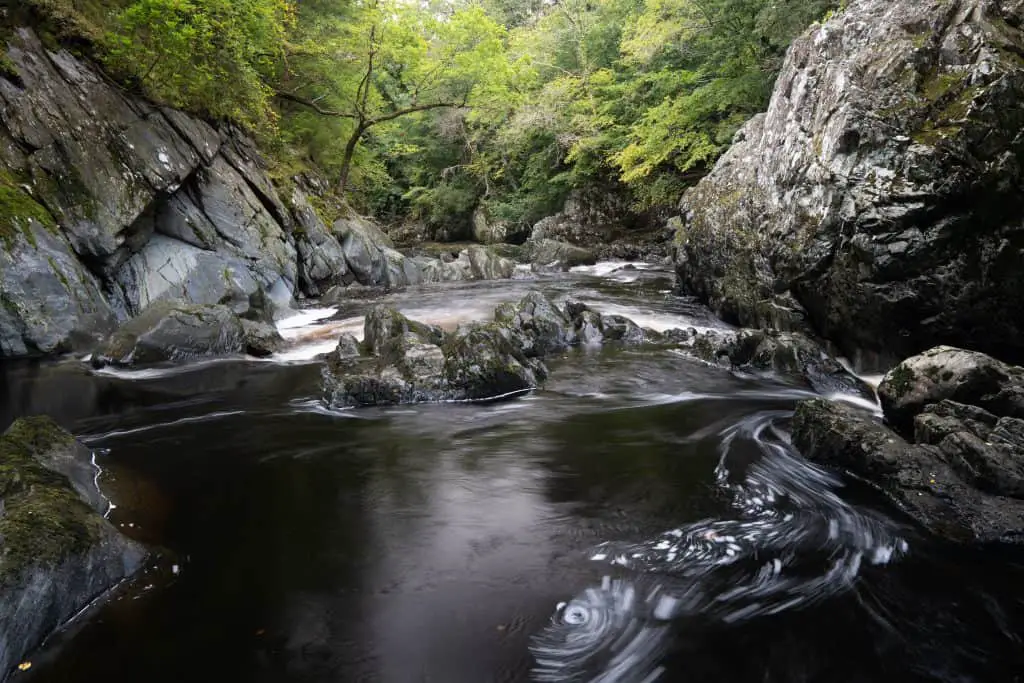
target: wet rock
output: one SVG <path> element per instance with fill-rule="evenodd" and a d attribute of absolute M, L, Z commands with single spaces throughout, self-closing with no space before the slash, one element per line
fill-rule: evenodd
<path fill-rule="evenodd" d="M 259 358 L 268 357 L 282 350 L 287 344 L 274 325 L 261 321 L 240 318 L 244 339 L 244 353 Z"/>
<path fill-rule="evenodd" d="M 937 409 L 932 425 L 922 424 L 922 429 L 940 441 L 940 445 L 909 443 L 872 416 L 849 405 L 822 400 L 799 403 L 793 422 L 793 442 L 808 459 L 847 470 L 876 483 L 911 517 L 933 533 L 958 542 L 1024 542 L 1024 501 L 1020 497 L 1020 449 L 995 450 L 973 450 L 980 444 L 972 439 L 970 423 L 955 417 L 960 409 L 948 405 Z M 959 423 L 935 429 L 934 422 L 949 420 L 951 416 Z M 1014 424 L 1006 428 L 1003 433 L 1020 434 Z"/>
<path fill-rule="evenodd" d="M 604 339 L 610 341 L 618 341 L 627 344 L 642 344 L 645 340 L 645 335 L 643 330 L 631 320 L 622 316 L 614 315 L 603 315 L 600 319 Z"/>
<path fill-rule="evenodd" d="M 530 240 L 528 245 L 530 261 L 536 270 L 565 271 L 577 266 L 592 265 L 597 262 L 597 257 L 592 251 L 566 243 L 548 239 Z"/>
<path fill-rule="evenodd" d="M 477 246 L 471 246 L 465 252 L 470 265 L 470 269 L 474 280 L 490 280 L 509 279 L 514 275 L 515 265 L 511 260 L 501 257 L 491 250 Z"/>
<path fill-rule="evenodd" d="M 512 330 L 525 354 L 529 357 L 541 357 L 564 350 L 578 342 L 575 327 L 567 314 L 541 292 L 531 291 L 516 305 L 509 304 L 499 307 L 495 312 L 495 321 L 508 327 Z"/>
<path fill-rule="evenodd" d="M 0 438 L 0 618 L 0 677 L 20 662 L 53 631 L 88 605 L 91 601 L 142 567 L 145 549 L 118 533 L 102 514 L 108 505 L 94 484 L 95 471 L 90 464 L 91 453 L 47 417 L 18 419 Z"/>
<path fill-rule="evenodd" d="M 529 359 L 506 328 L 496 324 L 465 326 L 450 335 L 444 345 L 444 373 L 446 384 L 455 397 L 470 399 L 480 399 L 507 395 L 535 388 L 547 376 L 546 368 L 538 361 Z"/>
<path fill-rule="evenodd" d="M 846 392 L 855 394 L 874 401 L 874 393 L 870 386 L 852 374 L 818 344 L 802 334 L 762 330 L 745 329 L 737 331 L 706 331 L 691 335 L 684 332 L 676 333 L 695 355 L 708 362 L 722 364 L 737 368 L 773 372 L 801 379 L 811 388 L 820 393 Z"/>
<path fill-rule="evenodd" d="M 939 344 L 966 346 L 1019 362 L 1024 352 L 1024 242 L 1021 238 L 1024 200 L 1024 112 L 1018 104 L 1024 96 L 1024 6 L 1019 2 L 928 0 L 852 0 L 834 18 L 811 28 L 789 48 L 767 112 L 750 119 L 709 175 L 683 197 L 677 226 L 676 271 L 681 289 L 708 302 L 717 313 L 743 326 L 784 325 L 788 329 L 805 317 L 817 333 L 837 343 L 844 354 L 886 365 Z"/>
<path fill-rule="evenodd" d="M 374 355 L 381 355 L 386 344 L 393 339 L 411 336 L 417 343 L 438 345 L 442 342 L 444 334 L 440 328 L 409 319 L 393 308 L 382 305 L 377 305 L 366 315 L 364 323 L 364 346 L 368 352 Z"/>
<path fill-rule="evenodd" d="M 879 387 L 878 392 L 888 421 L 904 434 L 912 434 L 915 417 L 928 406 L 946 400 L 976 406 L 1001 416 L 1024 418 L 1024 368 L 1008 365 L 982 353 L 946 346 L 940 346 L 905 360 L 887 373 Z"/>
<path fill-rule="evenodd" d="M 140 315 L 124 324 L 108 338 L 94 356 L 93 362 L 95 366 L 112 365 L 124 367 L 191 360 L 206 357 L 246 353 L 248 340 L 242 322 L 227 306 L 160 302 L 148 308 Z"/>

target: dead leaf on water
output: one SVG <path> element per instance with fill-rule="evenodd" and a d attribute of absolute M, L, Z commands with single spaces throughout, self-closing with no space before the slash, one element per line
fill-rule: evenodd
<path fill-rule="evenodd" d="M 32 663 L 30 661 L 26 661 L 21 663 L 20 663 L 17 668 L 21 671 L 26 671 L 30 669 L 32 667 Z"/>

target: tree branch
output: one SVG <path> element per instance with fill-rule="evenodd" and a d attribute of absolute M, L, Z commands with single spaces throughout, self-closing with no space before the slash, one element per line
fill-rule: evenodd
<path fill-rule="evenodd" d="M 385 114 L 369 120 L 366 126 L 371 126 L 380 123 L 393 120 L 412 113 L 442 108 L 458 108 L 466 106 L 466 100 L 460 102 L 442 102 L 414 105 Z"/>
<path fill-rule="evenodd" d="M 361 118 L 357 114 L 326 109 L 322 107 L 315 101 L 306 98 L 295 93 L 280 90 L 276 90 L 275 95 L 277 98 L 292 102 L 306 107 L 321 115 L 339 118 L 358 119 Z"/>

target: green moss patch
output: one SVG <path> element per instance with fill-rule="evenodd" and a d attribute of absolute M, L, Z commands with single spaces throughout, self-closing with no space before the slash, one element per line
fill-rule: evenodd
<path fill-rule="evenodd" d="M 18 183 L 16 178 L 7 172 L 0 171 L 0 244 L 6 251 L 10 251 L 19 237 L 23 237 L 34 247 L 36 246 L 31 227 L 33 220 L 53 232 L 58 226 L 50 213 L 39 203 Z"/>
<path fill-rule="evenodd" d="M 24 567 L 58 563 L 74 553 L 87 549 L 101 537 L 102 520 L 81 500 L 65 477 L 46 468 L 36 459 L 35 455 L 54 450 L 74 447 L 74 438 L 46 416 L 20 419 L 0 438 L 0 496 L 5 504 L 0 519 L 0 585 L 18 574 Z"/>

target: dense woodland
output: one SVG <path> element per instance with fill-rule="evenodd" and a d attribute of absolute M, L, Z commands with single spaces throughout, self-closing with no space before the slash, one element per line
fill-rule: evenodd
<path fill-rule="evenodd" d="M 246 127 L 257 137 L 282 178 L 316 167 L 354 207 L 389 221 L 417 220 L 435 229 L 466 222 L 479 205 L 495 220 L 527 225 L 556 210 L 572 188 L 599 188 L 625 196 L 637 211 L 674 204 L 683 189 L 704 175 L 746 117 L 765 108 L 787 45 L 800 31 L 836 8 L 838 0 L 425 0 L 420 3 L 380 0 L 30 0 L 61 38 L 72 36 L 120 82 L 156 100 Z"/>

